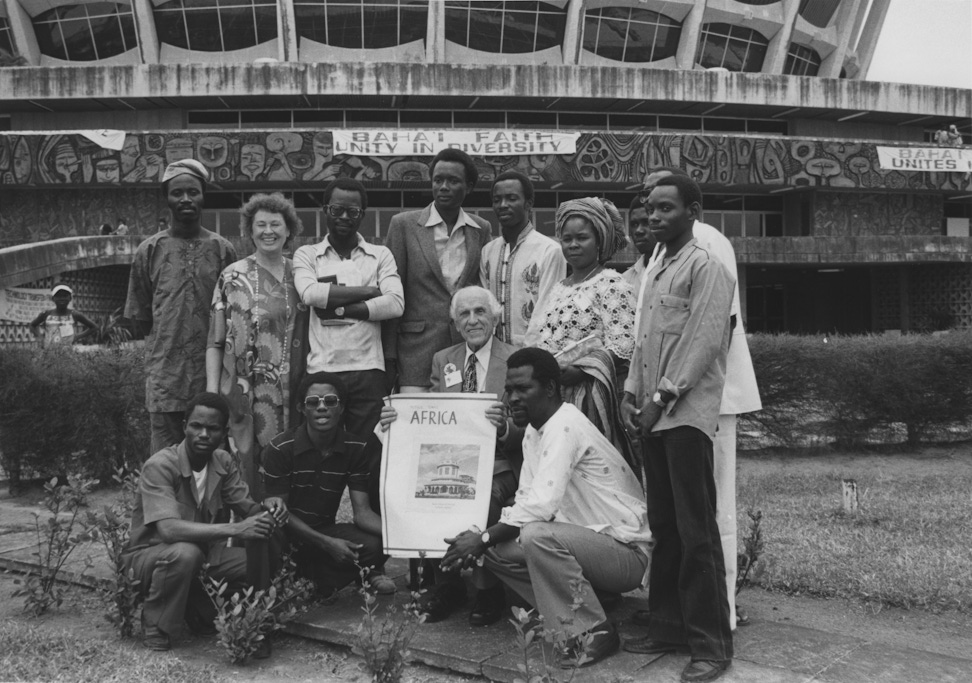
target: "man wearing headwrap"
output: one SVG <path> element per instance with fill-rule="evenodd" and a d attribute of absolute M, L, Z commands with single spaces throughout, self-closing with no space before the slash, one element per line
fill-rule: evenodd
<path fill-rule="evenodd" d="M 199 161 L 183 158 L 169 165 L 163 174 L 162 189 L 171 213 L 171 226 L 148 238 L 139 245 L 132 265 L 125 315 L 134 321 L 138 332 L 145 335 L 146 406 L 150 416 L 152 434 L 149 455 L 183 440 L 183 413 L 191 398 L 206 389 L 205 355 L 210 316 L 210 305 L 217 278 L 224 268 L 237 260 L 235 249 L 227 240 L 201 226 L 200 222 L 209 172 Z"/>

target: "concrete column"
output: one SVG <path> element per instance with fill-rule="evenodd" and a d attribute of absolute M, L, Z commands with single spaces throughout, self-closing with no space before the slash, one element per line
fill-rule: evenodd
<path fill-rule="evenodd" d="M 298 52 L 298 40 L 296 30 L 295 12 L 292 0 L 278 0 L 277 4 L 278 10 L 277 14 L 278 32 L 278 59 L 282 62 L 300 62 Z"/>
<path fill-rule="evenodd" d="M 766 59 L 761 73 L 782 74 L 788 52 L 794 25 L 798 15 L 799 5 L 799 0 L 784 0 L 783 5 L 784 18 L 782 27 L 770 41 L 768 46 Z"/>
<path fill-rule="evenodd" d="M 686 16 L 682 25 L 682 30 L 676 55 L 676 68 L 690 70 L 695 68 L 695 59 L 706 6 L 706 0 L 698 0 L 695 5 Z"/>
<path fill-rule="evenodd" d="M 866 78 L 879 36 L 889 8 L 890 0 L 873 0 L 858 42 L 856 46 L 856 53 L 860 67 L 860 79 Z"/>
<path fill-rule="evenodd" d="M 579 63 L 579 59 L 582 48 L 585 9 L 583 0 L 569 0 L 566 10 L 566 21 L 564 39 L 562 47 L 563 59 L 563 64 L 575 65 Z"/>
<path fill-rule="evenodd" d="M 426 60 L 430 63 L 444 63 L 446 58 L 445 52 L 445 7 L 443 2 L 429 2 L 426 45 Z"/>
<path fill-rule="evenodd" d="M 4 0 L 8 19 L 10 23 L 14 44 L 20 56 L 24 58 L 32 66 L 39 66 L 41 61 L 41 55 L 30 17 L 17 0 Z"/>
<path fill-rule="evenodd" d="M 837 31 L 839 43 L 830 55 L 823 59 L 818 76 L 824 78 L 838 78 L 849 50 L 851 31 Z M 831 22 L 831 26 L 847 26 L 852 24 L 859 5 L 863 0 L 846 0 L 839 5 L 836 15 Z M 875 0 L 875 5 L 879 4 L 881 0 Z M 861 69 L 859 73 L 863 74 L 865 70 Z"/>
<path fill-rule="evenodd" d="M 160 62 L 160 42 L 154 21 L 151 0 L 133 0 L 132 4 L 142 60 L 144 64 L 156 64 Z"/>

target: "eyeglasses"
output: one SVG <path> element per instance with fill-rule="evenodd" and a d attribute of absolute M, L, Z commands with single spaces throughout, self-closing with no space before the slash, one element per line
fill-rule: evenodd
<path fill-rule="evenodd" d="M 341 403 L 339 396 L 334 394 L 322 395 L 324 396 L 309 395 L 305 398 L 304 403 L 305 407 L 312 409 L 317 409 L 322 403 L 325 408 L 335 408 Z"/>
<path fill-rule="evenodd" d="M 360 208 L 337 205 L 328 205 L 323 206 L 329 216 L 334 218 L 338 218 L 345 214 L 353 220 L 358 219 L 364 213 Z"/>

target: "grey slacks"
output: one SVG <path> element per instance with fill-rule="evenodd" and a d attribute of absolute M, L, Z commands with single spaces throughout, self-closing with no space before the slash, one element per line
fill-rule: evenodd
<path fill-rule="evenodd" d="M 485 553 L 485 567 L 537 609 L 548 629 L 563 630 L 570 636 L 578 635 L 606 620 L 606 615 L 593 589 L 615 593 L 627 592 L 640 586 L 650 559 L 639 547 L 622 543 L 612 537 L 577 525 L 555 522 L 534 522 L 524 526 L 518 539 L 499 544 Z M 575 613 L 571 609 L 573 602 L 572 583 L 577 586 L 583 603 Z"/>

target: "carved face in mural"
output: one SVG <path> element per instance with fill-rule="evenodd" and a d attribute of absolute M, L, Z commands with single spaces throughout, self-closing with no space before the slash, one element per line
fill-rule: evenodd
<path fill-rule="evenodd" d="M 218 136 L 205 136 L 198 139 L 197 144 L 197 156 L 198 160 L 208 167 L 213 168 L 219 167 L 226 162 L 228 155 L 228 144 L 225 138 Z"/>
<path fill-rule="evenodd" d="M 122 174 L 128 175 L 135 167 L 141 152 L 139 136 L 133 135 L 127 135 L 122 149 L 120 154 Z"/>
<path fill-rule="evenodd" d="M 144 173 L 142 173 L 139 179 L 142 182 L 158 182 L 161 178 L 161 174 L 164 169 L 164 161 L 161 155 L 155 154 L 149 154 L 139 157 L 137 164 L 139 168 L 144 168 Z"/>
<path fill-rule="evenodd" d="M 117 159 L 109 158 L 98 160 L 95 165 L 95 181 L 101 183 L 118 183 L 120 176 L 120 163 Z"/>
<path fill-rule="evenodd" d="M 166 164 L 170 164 L 180 160 L 192 158 L 193 154 L 193 146 L 191 140 L 184 138 L 174 138 L 167 141 L 165 145 L 165 154 Z"/>
<path fill-rule="evenodd" d="M 256 144 L 246 144 L 242 146 L 240 156 L 240 170 L 252 181 L 262 172 L 265 166 L 266 158 L 266 150 L 262 145 Z"/>
<path fill-rule="evenodd" d="M 80 164 L 80 160 L 73 146 L 66 142 L 62 142 L 55 150 L 54 162 L 55 170 L 59 176 L 60 175 L 64 182 L 72 182 L 74 174 L 78 171 Z"/>
<path fill-rule="evenodd" d="M 27 181 L 32 171 L 32 160 L 29 148 L 26 139 L 21 137 L 18 141 L 13 151 L 13 174 L 16 182 L 22 183 Z"/>
<path fill-rule="evenodd" d="M 313 149 L 315 156 L 325 161 L 330 161 L 333 157 L 333 144 L 331 135 L 327 133 L 316 133 L 313 138 Z"/>

